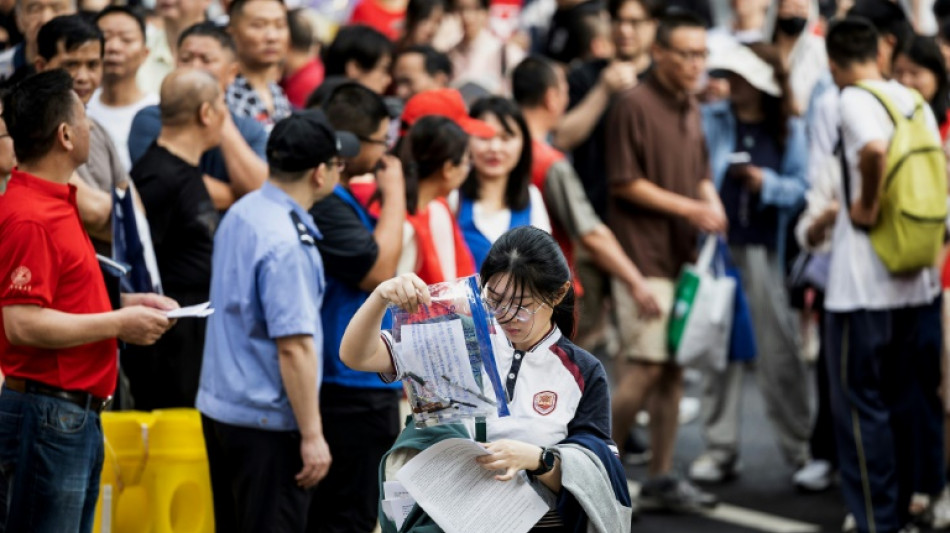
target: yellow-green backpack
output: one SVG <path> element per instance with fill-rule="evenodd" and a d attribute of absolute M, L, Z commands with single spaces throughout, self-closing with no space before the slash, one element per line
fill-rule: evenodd
<path fill-rule="evenodd" d="M 880 195 L 880 216 L 869 232 L 869 238 L 874 249 L 888 271 L 895 274 L 911 272 L 936 265 L 943 242 L 947 212 L 947 191 L 946 158 L 938 140 L 927 125 L 925 109 L 926 103 L 918 92 L 911 89 L 916 104 L 910 116 L 904 116 L 888 97 L 868 84 L 859 83 L 855 85 L 869 92 L 884 106 L 894 123 L 895 129 L 887 151 L 885 175 Z M 851 206 L 850 179 L 847 165 L 841 152 L 846 206 Z"/>

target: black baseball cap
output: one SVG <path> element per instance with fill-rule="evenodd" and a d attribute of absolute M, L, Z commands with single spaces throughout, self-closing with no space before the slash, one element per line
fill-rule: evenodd
<path fill-rule="evenodd" d="M 268 164 L 276 169 L 287 172 L 297 172 L 315 168 L 321 164 L 329 162 L 333 156 L 355 157 L 360 152 L 360 143 L 356 136 L 350 132 L 334 130 L 322 111 L 318 110 L 307 110 L 294 113 L 276 124 L 269 136 L 266 148 Z"/>

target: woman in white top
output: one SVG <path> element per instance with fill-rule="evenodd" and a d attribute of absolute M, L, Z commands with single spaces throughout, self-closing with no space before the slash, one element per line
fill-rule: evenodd
<path fill-rule="evenodd" d="M 532 151 L 529 131 L 520 110 L 512 101 L 499 97 L 489 97 L 478 101 L 471 107 L 470 116 L 488 123 L 495 129 L 495 136 L 487 139 L 473 137 L 470 142 L 473 169 L 458 192 L 449 198 L 449 202 L 456 213 L 459 225 L 475 261 L 476 269 L 480 267 L 493 243 L 508 230 L 519 226 L 532 225 L 550 233 L 551 226 L 540 191 L 531 183 Z"/>

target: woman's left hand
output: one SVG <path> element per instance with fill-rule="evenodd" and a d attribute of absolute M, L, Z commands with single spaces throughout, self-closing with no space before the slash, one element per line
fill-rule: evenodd
<path fill-rule="evenodd" d="M 505 439 L 483 445 L 492 454 L 475 458 L 481 467 L 492 471 L 505 470 L 504 474 L 496 475 L 495 479 L 502 481 L 508 481 L 514 478 L 520 470 L 535 470 L 540 468 L 540 458 L 542 451 L 542 447 L 514 440 Z"/>

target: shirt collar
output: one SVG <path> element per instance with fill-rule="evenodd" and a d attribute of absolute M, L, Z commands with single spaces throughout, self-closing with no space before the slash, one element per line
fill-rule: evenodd
<path fill-rule="evenodd" d="M 30 174 L 15 168 L 12 172 L 8 187 L 17 185 L 27 187 L 44 195 L 53 198 L 75 203 L 75 187 L 70 184 L 64 184 L 56 183 Z"/>
<path fill-rule="evenodd" d="M 261 189 L 262 195 L 272 201 L 283 204 L 289 207 L 292 212 L 296 213 L 299 218 L 315 238 L 322 239 L 322 235 L 316 226 L 312 217 L 305 209 L 292 198 L 282 190 L 266 180 Z"/>
<path fill-rule="evenodd" d="M 695 97 L 690 96 L 683 100 L 680 99 L 659 81 L 658 77 L 655 71 L 651 71 L 645 82 L 660 98 L 672 108 L 682 113 L 690 111 L 695 106 Z"/>

